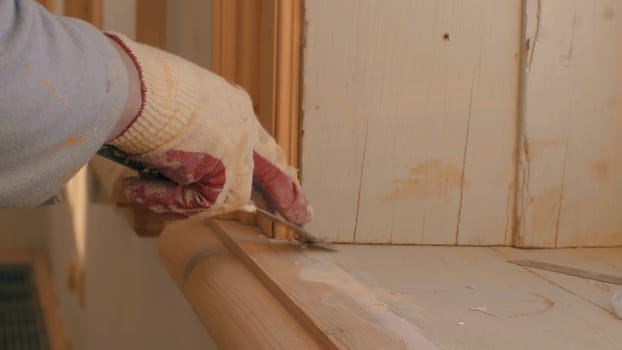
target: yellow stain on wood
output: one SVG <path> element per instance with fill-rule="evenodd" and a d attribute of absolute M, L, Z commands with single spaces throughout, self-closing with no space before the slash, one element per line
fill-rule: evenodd
<path fill-rule="evenodd" d="M 504 316 L 510 318 L 527 317 L 545 313 L 551 310 L 555 306 L 555 302 L 551 299 L 543 295 L 535 293 L 529 293 L 529 295 L 535 297 L 535 299 L 529 298 L 521 301 L 522 303 L 529 302 L 533 304 L 534 308 L 533 310 L 525 312 L 514 314 L 508 314 Z"/>
<path fill-rule="evenodd" d="M 60 93 L 60 92 L 54 83 L 46 79 L 42 79 L 38 82 L 45 88 L 56 98 L 67 107 L 71 110 L 72 106 L 71 103 L 67 97 Z"/>
<path fill-rule="evenodd" d="M 593 162 L 590 166 L 590 172 L 593 177 L 598 180 L 603 182 L 608 180 L 609 171 L 609 167 L 607 162 L 603 161 L 595 161 L 597 162 Z"/>
<path fill-rule="evenodd" d="M 389 201 L 414 199 L 419 198 L 440 197 L 449 200 L 450 196 L 454 191 L 458 192 L 468 187 L 470 183 L 466 178 L 462 184 L 463 171 L 460 168 L 444 162 L 439 159 L 432 159 L 410 169 L 408 178 L 404 179 L 398 179 L 394 181 L 394 190 L 384 199 Z"/>

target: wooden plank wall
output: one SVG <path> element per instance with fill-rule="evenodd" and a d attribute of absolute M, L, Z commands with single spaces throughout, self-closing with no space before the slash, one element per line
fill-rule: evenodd
<path fill-rule="evenodd" d="M 476 244 L 505 244 L 509 242 L 512 221 L 515 166 L 513 159 L 516 132 L 521 1 L 473 0 L 428 0 L 424 1 L 398 0 L 383 2 L 381 6 L 374 0 L 346 0 L 338 2 L 306 1 L 306 33 L 304 54 L 302 172 L 303 182 L 316 211 L 316 218 L 308 228 L 334 241 L 375 243 Z"/>
<path fill-rule="evenodd" d="M 528 247 L 606 246 L 622 244 L 622 200 L 622 147 L 622 87 L 622 3 L 616 0 L 436 1 L 399 0 L 382 3 L 352 0 L 337 2 L 319 1 L 307 2 L 302 97 L 303 128 L 302 155 L 304 185 L 318 214 L 309 229 L 332 240 L 344 242 L 485 245 L 513 245 Z"/>
<path fill-rule="evenodd" d="M 525 53 L 520 154 L 518 222 L 515 245 L 527 247 L 605 246 L 622 244 L 622 137 L 622 32 L 622 2 L 615 0 L 570 1 L 548 0 L 526 0 Z"/>

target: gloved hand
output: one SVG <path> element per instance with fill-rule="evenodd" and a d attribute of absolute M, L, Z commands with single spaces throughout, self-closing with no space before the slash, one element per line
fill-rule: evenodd
<path fill-rule="evenodd" d="M 107 34 L 128 53 L 136 66 L 142 86 L 142 108 L 127 129 L 110 143 L 129 154 L 135 160 L 160 171 L 168 179 L 129 178 L 124 183 L 124 192 L 129 201 L 148 208 L 165 218 L 182 218 L 198 215 L 207 217 L 242 208 L 249 203 L 253 184 L 258 193 L 271 208 L 277 210 L 292 223 L 303 226 L 311 219 L 312 211 L 299 184 L 295 170 L 287 165 L 282 151 L 275 141 L 263 128 L 255 117 L 250 98 L 245 91 L 201 67 L 158 49 L 134 42 L 119 34 Z"/>

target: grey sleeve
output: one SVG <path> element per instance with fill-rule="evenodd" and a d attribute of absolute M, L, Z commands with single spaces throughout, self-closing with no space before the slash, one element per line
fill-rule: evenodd
<path fill-rule="evenodd" d="M 95 28 L 85 22 L 74 19 L 52 15 L 33 0 L 0 0 L 0 207 L 31 206 L 40 204 L 61 190 L 64 183 L 84 164 L 92 157 L 108 136 L 122 113 L 128 94 L 128 78 L 123 62 L 108 38 Z"/>

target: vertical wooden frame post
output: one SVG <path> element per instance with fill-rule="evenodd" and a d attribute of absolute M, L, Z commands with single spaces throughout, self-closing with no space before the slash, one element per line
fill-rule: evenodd
<path fill-rule="evenodd" d="M 65 0 L 65 15 L 78 18 L 86 21 L 98 28 L 102 28 L 102 0 Z"/>
<path fill-rule="evenodd" d="M 166 0 L 136 0 L 136 40 L 143 43 L 163 49 L 166 49 L 167 44 L 166 17 Z"/>
<path fill-rule="evenodd" d="M 48 11 L 53 12 L 55 11 L 55 1 L 53 0 L 38 0 L 38 2 L 48 10 Z"/>
<path fill-rule="evenodd" d="M 254 0 L 250 1 L 230 0 L 212 0 L 212 70 L 229 80 L 244 87 L 253 98 L 255 111 L 261 123 L 275 138 L 282 147 L 290 164 L 298 166 L 299 156 L 299 109 L 300 53 L 302 13 L 302 0 Z M 290 232 L 284 227 L 274 227 L 271 221 L 258 218 L 258 224 L 268 234 L 283 238 L 290 237 Z"/>

